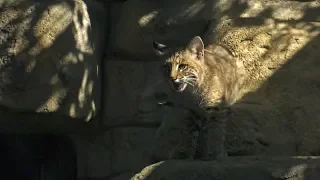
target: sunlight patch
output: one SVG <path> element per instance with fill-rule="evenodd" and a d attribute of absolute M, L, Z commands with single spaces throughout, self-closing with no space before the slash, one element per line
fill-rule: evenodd
<path fill-rule="evenodd" d="M 142 27 L 147 25 L 149 23 L 154 19 L 155 19 L 158 14 L 158 11 L 154 11 L 150 13 L 141 17 L 138 22 L 141 27 L 142 25 Z"/>

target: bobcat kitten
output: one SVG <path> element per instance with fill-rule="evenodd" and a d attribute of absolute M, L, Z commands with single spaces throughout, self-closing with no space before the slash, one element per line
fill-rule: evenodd
<path fill-rule="evenodd" d="M 189 158 L 194 158 L 197 149 L 204 160 L 223 160 L 227 157 L 227 153 L 225 149 L 226 127 L 226 122 L 229 111 L 229 107 L 236 102 L 245 74 L 245 70 L 243 64 L 237 61 L 227 49 L 219 45 L 211 45 L 205 49 L 202 39 L 196 35 L 188 44 L 185 48 L 177 50 L 166 60 L 163 67 L 165 75 L 172 87 L 176 92 L 184 92 L 189 85 L 192 89 L 192 95 L 199 99 L 198 107 L 202 110 L 200 115 L 196 113 L 191 113 L 190 118 L 185 126 L 186 136 L 184 136 L 179 145 L 170 153 L 170 158 L 174 159 Z M 169 51 L 166 45 L 155 42 L 153 44 L 155 52 L 161 55 Z M 200 133 L 208 135 L 202 138 L 204 147 L 200 147 L 201 139 L 198 138 L 198 129 Z M 200 124 L 200 130 L 196 126 Z"/>

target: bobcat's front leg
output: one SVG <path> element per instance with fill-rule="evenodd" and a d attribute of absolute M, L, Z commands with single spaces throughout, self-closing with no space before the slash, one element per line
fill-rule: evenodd
<path fill-rule="evenodd" d="M 194 124 L 194 119 L 190 118 L 188 118 L 186 124 L 183 124 L 181 138 L 179 141 L 179 142 L 175 148 L 171 151 L 169 155 L 169 159 L 193 159 L 197 148 L 198 142 L 199 131 L 195 123 Z"/>
<path fill-rule="evenodd" d="M 206 124 L 203 128 L 203 129 L 205 136 L 205 145 L 206 147 L 204 149 L 203 160 L 215 160 L 222 161 L 227 159 L 228 155 L 225 147 L 226 135 L 226 125 L 228 113 L 228 110 L 223 109 L 221 110 L 213 109 L 215 110 L 209 110 L 207 115 Z"/>

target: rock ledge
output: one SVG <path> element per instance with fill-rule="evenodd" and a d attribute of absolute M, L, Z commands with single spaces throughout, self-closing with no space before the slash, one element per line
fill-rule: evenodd
<path fill-rule="evenodd" d="M 279 179 L 296 180 L 313 180 L 320 179 L 320 157 L 303 156 L 305 157 L 299 157 L 230 157 L 227 161 L 222 163 L 214 162 L 209 162 L 186 160 L 182 160 L 162 161 L 146 167 L 139 173 L 131 178 L 133 180 L 159 179 L 164 180 L 170 179 L 197 180 L 222 180 L 261 180 L 274 179 L 281 180 Z"/>

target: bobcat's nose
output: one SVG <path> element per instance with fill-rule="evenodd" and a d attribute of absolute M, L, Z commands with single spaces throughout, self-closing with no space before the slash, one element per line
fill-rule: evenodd
<path fill-rule="evenodd" d="M 173 82 L 177 83 L 181 83 L 182 82 L 181 79 L 175 78 L 173 78 Z"/>

